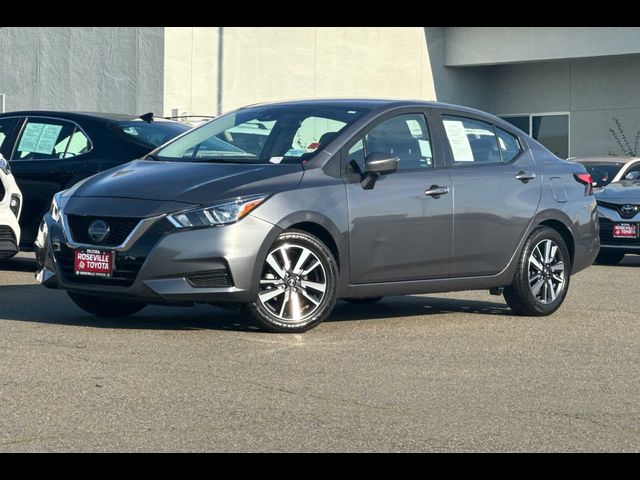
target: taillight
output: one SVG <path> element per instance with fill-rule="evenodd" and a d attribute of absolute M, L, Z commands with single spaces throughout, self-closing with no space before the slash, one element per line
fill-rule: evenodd
<path fill-rule="evenodd" d="M 581 184 L 585 185 L 585 196 L 593 195 L 593 180 L 591 174 L 587 173 L 574 173 L 574 178 Z"/>

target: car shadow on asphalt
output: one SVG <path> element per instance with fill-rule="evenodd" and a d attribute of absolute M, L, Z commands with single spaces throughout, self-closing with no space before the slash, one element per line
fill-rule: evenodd
<path fill-rule="evenodd" d="M 75 326 L 116 329 L 186 330 L 199 329 L 256 332 L 261 331 L 251 323 L 249 315 L 241 311 L 233 311 L 206 305 L 199 305 L 195 307 L 181 307 L 149 306 L 137 314 L 125 318 L 119 317 L 96 317 L 85 313 L 73 304 L 63 291 L 45 289 L 39 285 L 10 285 L 0 286 L 0 321 L 20 321 Z M 467 313 L 496 316 L 513 315 L 506 305 L 502 303 L 474 300 L 463 300 L 451 298 L 417 296 L 398 296 L 386 298 L 374 305 L 350 304 L 340 300 L 327 322 L 364 321 L 434 315 L 452 313 Z"/>
<path fill-rule="evenodd" d="M 35 273 L 36 267 L 35 259 L 32 255 L 28 256 L 20 255 L 11 258 L 0 262 L 0 276 L 2 273 L 2 271 L 15 272 L 20 272 Z"/>

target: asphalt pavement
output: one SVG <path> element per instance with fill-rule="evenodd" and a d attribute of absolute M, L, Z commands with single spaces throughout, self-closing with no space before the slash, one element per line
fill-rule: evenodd
<path fill-rule="evenodd" d="M 45 289 L 33 280 L 33 255 L 23 254 L 0 265 L 0 451 L 615 451 L 640 451 L 640 326 L 639 303 L 640 257 L 627 257 L 621 266 L 594 266 L 572 278 L 569 294 L 561 310 L 546 318 L 514 317 L 501 298 L 484 291 L 387 298 L 373 306 L 339 303 L 329 321 L 304 334 L 268 334 L 251 327 L 244 315 L 212 307 L 150 307 L 127 319 L 99 319 L 86 314 L 71 303 L 64 292 Z"/>

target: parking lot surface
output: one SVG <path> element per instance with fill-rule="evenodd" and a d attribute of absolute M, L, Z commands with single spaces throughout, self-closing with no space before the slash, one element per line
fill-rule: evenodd
<path fill-rule="evenodd" d="M 64 292 L 48 290 L 34 283 L 32 255 L 22 254 L 0 267 L 0 451 L 640 451 L 640 323 L 638 289 L 640 274 L 640 257 L 627 257 L 619 267 L 594 266 L 572 278 L 568 297 L 558 313 L 546 318 L 513 317 L 503 300 L 484 291 L 388 298 L 373 306 L 338 303 L 332 318 L 304 335 L 265 334 L 247 325 L 244 315 L 211 307 L 150 307 L 127 319 L 99 319 L 86 314 L 72 304 Z"/>

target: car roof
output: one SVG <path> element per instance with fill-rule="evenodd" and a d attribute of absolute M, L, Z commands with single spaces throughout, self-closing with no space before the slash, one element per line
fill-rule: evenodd
<path fill-rule="evenodd" d="M 365 98 L 316 98 L 312 99 L 282 100 L 283 101 L 255 103 L 241 108 L 247 108 L 267 106 L 300 106 L 333 107 L 356 108 L 359 106 L 364 108 L 373 109 L 420 106 L 443 108 L 448 108 L 486 116 L 488 115 L 495 118 L 500 118 L 480 110 L 465 106 L 439 102 L 416 99 Z"/>
<path fill-rule="evenodd" d="M 0 114 L 0 118 L 15 116 L 46 116 L 74 120 L 89 120 L 109 122 L 110 121 L 132 121 L 140 118 L 140 115 L 119 113 L 101 112 L 67 111 L 37 110 L 25 110 L 23 111 L 13 111 Z M 154 121 L 181 123 L 174 121 L 158 117 L 154 117 Z"/>
<path fill-rule="evenodd" d="M 586 156 L 582 157 L 572 157 L 567 160 L 577 162 L 589 162 L 612 163 L 626 163 L 630 161 L 636 160 L 640 160 L 640 157 L 622 156 Z"/>

